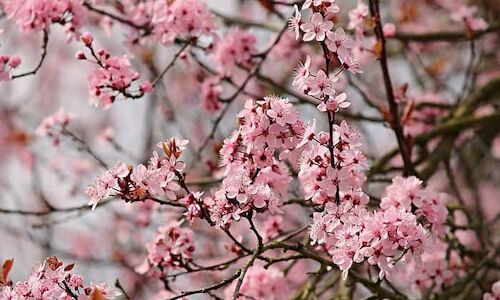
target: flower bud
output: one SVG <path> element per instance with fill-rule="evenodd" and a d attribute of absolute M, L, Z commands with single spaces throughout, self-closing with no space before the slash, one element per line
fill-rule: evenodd
<path fill-rule="evenodd" d="M 91 46 L 94 39 L 91 33 L 85 32 L 87 33 L 82 34 L 80 38 L 81 41 L 88 47 L 90 47 Z"/>

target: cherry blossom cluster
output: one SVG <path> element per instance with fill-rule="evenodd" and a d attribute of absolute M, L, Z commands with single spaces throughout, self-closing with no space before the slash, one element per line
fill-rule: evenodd
<path fill-rule="evenodd" d="M 295 15 L 289 20 L 290 27 L 295 33 L 298 40 L 303 32 L 302 40 L 306 42 L 313 41 L 321 42 L 324 46 L 324 51 L 329 51 L 328 55 L 336 58 L 339 62 L 342 68 L 347 70 L 355 74 L 363 72 L 359 69 L 359 62 L 355 55 L 354 50 L 356 44 L 341 26 L 333 31 L 335 15 L 339 12 L 339 7 L 329 0 L 323 1 L 324 0 L 315 1 L 306 1 L 302 7 L 302 11 L 310 11 L 313 15 L 306 21 L 302 20 L 302 14 L 295 6 Z M 307 89 L 306 85 L 309 73 L 302 73 L 300 84 L 301 89 Z M 321 76 L 324 85 L 327 76 L 318 73 L 316 76 Z M 311 95 L 318 97 L 317 91 Z M 356 25 L 353 22 L 353 27 Z M 329 87 L 325 89 L 328 91 Z"/>
<path fill-rule="evenodd" d="M 406 178 L 397 177 L 392 185 L 387 187 L 381 203 L 381 210 L 369 211 L 366 206 L 370 198 L 362 191 L 362 186 L 365 181 L 364 172 L 366 168 L 365 158 L 359 150 L 358 135 L 348 128 L 347 124 L 344 120 L 340 126 L 335 125 L 332 134 L 333 155 L 334 161 L 330 159 L 330 141 L 325 132 L 317 136 L 312 133 L 306 135 L 310 140 L 307 150 L 303 151 L 300 163 L 299 177 L 306 198 L 324 206 L 323 212 L 314 212 L 310 235 L 312 243 L 320 245 L 332 256 L 332 261 L 340 267 L 345 278 L 353 264 L 365 261 L 378 267 L 380 278 L 391 278 L 395 271 L 395 264 L 399 261 L 407 263 L 420 259 L 430 241 L 430 232 L 420 223 L 422 218 L 432 226 L 432 231 L 437 235 L 443 233 L 443 226 L 447 213 L 442 194 L 421 187 L 421 182 L 414 177 Z M 408 209 L 403 208 L 395 203 L 408 203 Z M 412 208 L 411 201 L 416 201 Z M 412 182 L 416 188 L 411 189 Z"/>
<path fill-rule="evenodd" d="M 489 292 L 484 294 L 483 296 L 483 300 L 496 300 L 500 299 L 500 281 L 498 281 L 494 283 L 491 288 L 491 293 Z"/>
<path fill-rule="evenodd" d="M 157 268 L 161 273 L 157 275 L 165 274 L 170 270 L 182 268 L 189 269 L 189 264 L 192 260 L 193 253 L 195 249 L 193 234 L 190 228 L 181 228 L 177 222 L 173 222 L 169 224 L 160 227 L 154 239 L 150 242 L 146 244 L 147 253 L 147 258 L 144 264 L 138 268 L 141 273 L 150 272 L 154 272 L 153 268 Z"/>
<path fill-rule="evenodd" d="M 227 76 L 231 75 L 236 71 L 239 66 L 246 67 L 250 67 L 254 63 L 255 55 L 257 54 L 256 41 L 256 37 L 249 32 L 238 28 L 232 28 L 216 41 L 213 55 L 213 59 L 215 62 L 220 73 Z"/>
<path fill-rule="evenodd" d="M 156 151 L 154 152 L 146 166 L 141 164 L 134 169 L 131 175 L 131 179 L 136 185 L 140 189 L 147 192 L 149 194 L 147 195 L 165 197 L 171 200 L 177 199 L 176 192 L 180 190 L 179 180 L 183 180 L 183 173 L 186 166 L 184 162 L 179 160 L 179 158 L 188 142 L 187 140 L 183 140 L 176 138 L 172 138 L 166 142 L 161 143 L 157 146 L 162 147 L 165 157 L 160 157 Z"/>
<path fill-rule="evenodd" d="M 415 259 L 419 260 L 428 242 L 428 232 L 418 223 L 416 215 L 393 208 L 385 211 L 370 212 L 363 205 L 355 205 L 351 202 L 344 202 L 338 205 L 332 201 L 325 205 L 323 212 L 316 212 L 313 216 L 313 222 L 310 233 L 312 242 L 321 245 L 332 257 L 333 262 L 343 271 L 343 278 L 346 278 L 353 263 L 361 263 L 366 261 L 371 265 L 379 267 L 379 277 L 391 280 L 395 270 L 395 264 L 399 261 L 407 263 Z"/>
<path fill-rule="evenodd" d="M 102 299 L 114 299 L 122 294 L 104 282 L 96 284 L 84 285 L 84 278 L 77 274 L 71 273 L 75 265 L 70 263 L 66 265 L 55 257 L 49 257 L 42 263 L 34 267 L 26 280 L 17 282 L 12 286 L 8 285 L 2 286 L 0 283 L 0 299 L 4 300 L 31 299 L 77 299 L 81 300 Z"/>
<path fill-rule="evenodd" d="M 370 198 L 363 192 L 362 187 L 366 180 L 364 173 L 367 167 L 366 160 L 360 149 L 359 134 L 349 128 L 346 121 L 342 121 L 340 125 L 333 124 L 330 133 L 315 133 L 315 121 L 304 133 L 305 148 L 299 161 L 299 177 L 305 198 L 324 206 L 323 211 L 314 213 L 310 235 L 312 243 L 320 245 L 332 256 L 332 260 L 343 272 L 344 279 L 353 264 L 366 261 L 371 265 L 378 266 L 380 278 L 391 278 L 395 271 L 395 264 L 399 261 L 407 263 L 420 258 L 430 240 L 429 233 L 417 219 L 424 217 L 436 234 L 443 233 L 443 226 L 447 213 L 442 195 L 427 189 L 424 193 L 419 189 L 420 200 L 415 206 L 415 213 L 411 206 L 406 210 L 390 203 L 390 199 L 401 201 L 411 201 L 413 193 L 407 193 L 404 183 L 415 181 L 414 176 L 406 179 L 400 178 L 387 188 L 379 211 L 369 211 L 366 206 Z M 336 112 L 338 108 L 328 111 Z M 417 178 L 419 188 L 421 183 Z"/>
<path fill-rule="evenodd" d="M 12 177 L 0 189 L 8 202 L 0 206 L 0 214 L 15 218 L 24 217 L 48 236 L 27 235 L 45 251 L 59 251 L 87 262 L 90 276 L 95 263 L 110 261 L 125 285 L 116 280 L 116 291 L 106 283 L 86 284 L 83 276 L 74 273 L 74 266 L 51 256 L 35 267 L 25 280 L 12 283 L 7 278 L 12 261 L 0 267 L 0 300 L 36 299 L 93 300 L 112 299 L 123 293 L 123 298 L 276 300 L 285 299 L 345 299 L 478 298 L 500 300 L 500 280 L 488 288 L 500 271 L 497 230 L 500 223 L 500 211 L 483 199 L 497 199 L 494 186 L 487 193 L 482 185 L 496 182 L 494 159 L 500 157 L 500 135 L 493 129 L 500 121 L 495 100 L 500 82 L 496 52 L 500 31 L 490 1 L 442 0 L 379 1 L 367 0 L 236 1 L 237 13 L 211 5 L 226 1 L 191 0 L 0 0 L 0 14 L 12 20 L 12 27 L 0 28 L 0 34 L 43 34 L 42 47 L 22 50 L 38 58 L 33 71 L 15 74 L 22 60 L 17 56 L 0 55 L 0 81 L 15 80 L 6 91 L 9 102 L 0 106 L 0 153 L 15 153 L 26 167 L 33 195 L 25 201 L 44 201 L 33 209 L 15 201 L 19 186 L 26 192 L 24 180 L 10 192 Z M 43 119 L 35 132 L 58 146 L 63 137 L 71 138 L 80 152 L 73 161 L 70 156 L 47 160 L 28 130 L 31 124 L 24 116 L 31 116 L 46 97 L 60 94 L 51 84 L 33 85 L 44 89 L 34 95 L 15 94 L 24 77 L 50 78 L 66 56 L 77 65 L 90 63 L 87 83 L 92 105 L 107 110 L 116 100 L 140 98 L 154 92 L 154 101 L 136 104 L 146 112 L 133 136 L 114 135 L 113 129 L 127 128 L 117 123 L 134 110 L 106 111 L 92 116 L 92 126 L 80 127 L 81 134 L 105 143 L 88 144 L 70 131 L 75 116 L 61 109 Z M 63 203 L 68 193 L 75 198 L 96 162 L 104 168 L 85 189 L 89 208 Z M 120 39 L 123 50 L 100 49 L 91 33 L 83 33 L 85 29 Z M 191 139 L 205 139 L 194 146 L 176 136 L 159 143 L 156 151 L 150 149 L 153 136 L 178 132 Z M 81 43 L 75 56 L 65 54 L 76 50 L 58 47 L 60 29 Z M 24 232 L 15 227 L 18 222 L 6 222 L 5 231 L 16 240 Z M 170 47 L 179 48 L 164 67 L 155 64 Z M 363 152 L 363 132 L 375 135 L 373 149 Z M 70 183 L 52 190 L 46 186 L 57 179 Z M 148 69 L 157 76 L 150 81 L 138 72 Z M 129 139 L 144 141 L 144 147 L 129 147 Z M 103 222 L 100 232 L 83 225 Z M 88 212 L 121 202 L 97 215 Z M 202 110 L 212 118 L 191 120 Z M 225 135 L 230 118 L 237 119 L 229 135 Z M 101 237 L 98 251 L 93 251 L 95 233 Z M 6 158 L 0 162 L 12 169 L 19 167 Z M 78 239 L 60 233 L 73 232 L 78 224 Z M 268 94 L 274 92 L 290 95 L 290 99 Z M 76 214 L 88 216 L 72 223 Z M 9 48 L 24 41 L 14 38 Z M 351 105 L 361 108 L 355 112 L 348 111 Z M 29 95 L 28 102 L 14 102 Z M 312 117 L 302 119 L 298 111 Z M 54 60 L 53 49 L 61 55 Z"/>
<path fill-rule="evenodd" d="M 117 162 L 114 167 L 110 169 L 105 171 L 99 176 L 95 180 L 93 185 L 89 185 L 85 190 L 86 195 L 89 197 L 89 206 L 91 204 L 93 211 L 100 201 L 104 200 L 113 195 L 115 195 L 111 193 L 117 190 L 118 182 L 123 179 L 129 176 L 130 171 L 127 165 L 122 162 Z"/>
<path fill-rule="evenodd" d="M 445 232 L 444 224 L 448 213 L 446 206 L 446 199 L 447 195 L 443 193 L 436 193 L 432 188 L 422 186 L 422 181 L 414 176 L 406 178 L 398 176 L 392 180 L 392 184 L 386 187 L 384 198 L 383 196 L 381 200 L 380 207 L 384 210 L 388 210 L 392 208 L 396 208 L 405 212 L 413 212 L 421 221 L 425 221 L 437 236 L 443 236 Z"/>
<path fill-rule="evenodd" d="M 87 187 L 85 192 L 90 199 L 89 205 L 94 208 L 101 201 L 111 196 L 115 196 L 128 201 L 143 201 L 157 197 L 164 197 L 170 200 L 175 200 L 178 198 L 176 192 L 180 190 L 181 186 L 179 181 L 184 179 L 183 174 L 186 164 L 178 159 L 185 148 L 187 141 L 176 138 L 171 139 L 158 145 L 163 149 L 165 156 L 161 158 L 156 151 L 153 154 L 146 165 L 141 164 L 135 167 L 128 166 L 122 162 L 117 162 L 114 167 L 103 172 L 100 176 L 96 178 L 94 184 Z"/>
<path fill-rule="evenodd" d="M 346 101 L 347 97 L 346 93 L 342 93 L 338 94 L 334 88 L 335 84 L 338 80 L 338 77 L 334 75 L 328 75 L 324 70 L 320 70 L 315 74 L 311 74 L 310 70 L 311 58 L 307 56 L 306 61 L 297 68 L 295 77 L 293 84 L 299 88 L 302 92 L 315 98 L 322 101 L 317 107 L 321 112 L 337 112 L 342 108 L 346 108 L 350 106 L 350 103 Z"/>
<path fill-rule="evenodd" d="M 251 266 L 248 270 L 239 291 L 239 295 L 236 299 L 240 300 L 251 299 L 266 299 L 270 300 L 287 299 L 292 295 L 289 283 L 284 276 L 282 271 L 277 268 L 271 267 L 266 269 L 261 266 Z M 236 284 L 234 283 L 226 288 L 225 293 L 225 299 L 232 299 Z"/>
<path fill-rule="evenodd" d="M 298 112 L 288 100 L 275 97 L 266 97 L 260 101 L 247 100 L 244 109 L 238 114 L 239 122 L 239 128 L 231 134 L 230 138 L 226 139 L 220 152 L 222 165 L 226 167 L 226 177 L 223 181 L 221 187 L 214 192 L 212 196 L 205 198 L 211 219 L 218 225 L 223 226 L 230 224 L 232 219 L 239 220 L 243 213 L 254 210 L 259 211 L 269 210 L 273 213 L 280 213 L 279 205 L 280 197 L 286 196 L 291 178 L 284 160 L 288 156 L 292 155 L 300 140 L 305 128 L 304 122 L 298 118 Z"/>
<path fill-rule="evenodd" d="M 182 1 L 178 0 L 170 1 L 155 0 L 149 1 L 145 1 L 125 0 L 121 8 L 126 19 L 131 21 L 134 26 L 130 26 L 127 38 L 130 44 L 135 45 L 145 43 L 159 42 L 168 46 L 175 42 L 195 42 L 199 39 L 207 39 L 208 42 L 215 33 L 216 26 L 213 15 L 209 11 L 205 0 L 192 0 Z"/>
<path fill-rule="evenodd" d="M 314 203 L 321 204 L 334 201 L 340 202 L 350 201 L 355 205 L 366 205 L 370 199 L 363 193 L 361 188 L 366 179 L 364 173 L 367 168 L 367 163 L 364 155 L 360 150 L 359 133 L 349 127 L 345 121 L 342 121 L 340 125 L 333 125 L 332 137 L 329 133 L 323 132 L 315 133 L 315 121 L 306 131 L 304 143 L 308 144 L 303 152 L 299 161 L 299 172 L 298 176 L 306 199 L 311 199 Z M 329 148 L 329 147 L 333 146 L 333 159 Z"/>
<path fill-rule="evenodd" d="M 60 137 L 66 127 L 75 117 L 73 114 L 66 113 L 61 107 L 57 112 L 52 115 L 45 117 L 40 124 L 36 130 L 36 133 L 40 136 L 45 136 L 50 138 L 55 146 L 59 145 L 60 141 Z"/>
<path fill-rule="evenodd" d="M 12 70 L 18 68 L 21 63 L 21 59 L 16 55 L 10 56 L 4 55 L 0 55 L 0 82 L 3 81 L 7 81 L 11 79 L 11 75 L 10 73 Z"/>
<path fill-rule="evenodd" d="M 182 38 L 188 40 L 205 35 L 213 34 L 215 27 L 213 16 L 209 11 L 206 3 L 202 0 L 179 0 L 169 1 L 157 0 L 154 1 L 152 22 L 154 34 L 159 41 L 164 44 L 169 44 L 173 42 L 178 38 Z"/>
<path fill-rule="evenodd" d="M 81 60 L 87 60 L 99 66 L 88 76 L 88 85 L 92 102 L 96 107 L 101 106 L 105 109 L 109 108 L 114 101 L 121 95 L 127 98 L 140 98 L 146 93 L 152 92 L 152 84 L 147 80 L 142 82 L 136 91 L 132 90 L 133 85 L 136 84 L 140 77 L 139 73 L 135 71 L 131 68 L 131 64 L 127 55 L 119 56 L 112 56 L 109 52 L 102 48 L 95 52 L 93 45 L 94 37 L 89 33 L 84 33 L 79 40 L 87 47 L 94 60 L 89 59 L 82 51 L 77 52 L 76 57 Z"/>
<path fill-rule="evenodd" d="M 470 267 L 460 256 L 456 251 L 450 251 L 447 255 L 447 244 L 440 240 L 437 240 L 430 243 L 427 250 L 422 256 L 420 261 L 413 261 L 398 269 L 398 275 L 394 282 L 399 286 L 410 286 L 417 291 L 422 294 L 429 290 L 438 292 L 458 279 L 466 275 L 466 271 Z"/>
<path fill-rule="evenodd" d="M 146 29 L 149 34 L 152 29 L 152 22 L 153 16 L 155 12 L 155 1 L 140 1 L 128 0 L 124 1 L 123 12 L 126 18 L 137 26 L 128 28 L 127 40 L 128 40 L 130 44 L 135 45 L 140 43 L 142 39 L 147 37 L 144 31 Z M 145 28 L 142 30 L 140 29 Z"/>
<path fill-rule="evenodd" d="M 0 2 L 8 18 L 14 19 L 21 30 L 26 33 L 48 30 L 50 25 L 54 23 L 58 23 L 64 26 L 67 33 L 71 36 L 78 35 L 78 31 L 84 24 L 86 14 L 82 0 L 32 0 L 28 1 L 24 0 L 1 0 Z"/>
<path fill-rule="evenodd" d="M 340 267 L 345 278 L 353 264 L 365 261 L 379 268 L 379 276 L 391 278 L 395 271 L 395 264 L 399 261 L 407 263 L 420 259 L 430 241 L 430 233 L 418 220 L 423 216 L 431 224 L 434 232 L 441 233 L 447 213 L 442 196 L 428 189 L 424 193 L 420 186 L 421 182 L 417 180 L 419 200 L 414 213 L 412 209 L 405 210 L 389 203 L 390 199 L 400 202 L 412 202 L 412 194 L 407 187 L 416 178 L 412 177 L 406 179 L 400 178 L 392 185 L 388 186 L 381 204 L 382 209 L 377 211 L 369 211 L 366 206 L 370 198 L 361 190 L 365 180 L 366 161 L 359 148 L 358 135 L 348 127 L 344 120 L 340 126 L 333 125 L 331 141 L 327 133 L 314 134 L 314 125 L 305 136 L 308 140 L 308 149 L 304 150 L 299 165 L 299 177 L 306 198 L 324 206 L 323 211 L 314 213 L 310 235 L 312 243 L 319 245 L 332 256 L 332 261 Z"/>

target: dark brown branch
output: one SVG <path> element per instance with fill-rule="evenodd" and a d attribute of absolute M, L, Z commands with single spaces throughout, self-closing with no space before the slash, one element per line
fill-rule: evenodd
<path fill-rule="evenodd" d="M 10 209 L 0 208 L 0 214 L 25 215 L 23 216 L 45 216 L 56 213 L 63 213 L 79 211 L 88 210 L 89 206 L 88 204 L 87 204 L 79 206 L 66 208 L 50 208 L 49 210 L 43 211 L 34 211 L 14 209 Z M 102 201 L 97 204 L 97 206 L 103 206 L 110 203 L 112 200 L 111 198 L 110 200 Z"/>
<path fill-rule="evenodd" d="M 68 130 L 64 128 L 63 127 L 62 134 L 67 136 L 71 138 L 74 142 L 78 144 L 78 148 L 83 151 L 87 153 L 93 158 L 103 167 L 106 169 L 110 168 L 109 167 L 104 161 L 104 160 L 99 157 L 90 147 L 85 141 L 77 136 L 72 132 Z"/>
<path fill-rule="evenodd" d="M 381 43 L 381 50 L 379 59 L 384 81 L 391 117 L 391 124 L 395 133 L 404 164 L 404 174 L 408 176 L 416 174 L 411 158 L 409 146 L 405 139 L 403 129 L 400 121 L 397 103 L 394 96 L 394 92 L 389 72 L 387 61 L 385 40 L 380 19 L 379 0 L 370 0 L 370 11 L 375 23 L 375 32 L 378 43 Z"/>
<path fill-rule="evenodd" d="M 125 24 L 138 30 L 143 30 L 147 31 L 151 30 L 148 27 L 136 24 L 120 16 L 92 6 L 89 2 L 84 2 L 83 5 L 89 10 L 99 14 L 102 15 L 109 17 L 109 18 L 119 22 Z"/>
<path fill-rule="evenodd" d="M 155 87 L 158 83 L 165 75 L 174 65 L 178 58 L 182 53 L 189 45 L 189 44 L 187 41 L 181 48 L 174 56 L 172 60 L 161 72 L 152 82 L 153 87 Z"/>
<path fill-rule="evenodd" d="M 214 284 L 210 286 L 195 290 L 190 291 L 182 292 L 178 295 L 167 299 L 168 300 L 174 300 L 182 298 L 191 295 L 207 293 L 211 291 L 216 290 L 231 283 L 232 282 L 241 275 L 239 270 L 236 272 L 230 277 L 226 279 Z"/>
<path fill-rule="evenodd" d="M 15 75 L 12 76 L 12 80 L 19 78 L 25 77 L 30 75 L 34 75 L 38 72 L 41 67 L 42 66 L 47 54 L 48 43 L 49 39 L 49 35 L 47 30 L 43 30 L 43 34 L 42 53 L 40 59 L 36 67 L 31 71 Z"/>

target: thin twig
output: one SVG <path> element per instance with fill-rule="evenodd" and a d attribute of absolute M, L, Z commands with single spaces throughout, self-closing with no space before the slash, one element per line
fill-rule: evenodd
<path fill-rule="evenodd" d="M 41 67 L 42 66 L 47 54 L 48 43 L 49 39 L 49 35 L 47 30 L 43 30 L 43 34 L 42 53 L 40 59 L 36 67 L 31 71 L 15 75 L 12 76 L 12 79 L 22 78 L 23 77 L 31 75 L 35 75 Z"/>

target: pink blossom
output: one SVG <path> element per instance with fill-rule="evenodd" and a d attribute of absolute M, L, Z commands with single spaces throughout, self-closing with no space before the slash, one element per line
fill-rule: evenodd
<path fill-rule="evenodd" d="M 360 65 L 358 59 L 350 55 L 348 55 L 346 56 L 340 57 L 340 61 L 342 62 L 342 67 L 344 68 L 353 74 L 361 74 L 364 72 L 360 69 Z"/>
<path fill-rule="evenodd" d="M 289 19 L 288 21 L 289 27 L 295 34 L 295 39 L 298 40 L 300 36 L 300 26 L 302 22 L 301 19 L 301 14 L 299 10 L 297 5 L 294 5 L 294 16 Z"/>
<path fill-rule="evenodd" d="M 130 172 L 127 166 L 122 162 L 117 162 L 114 167 L 110 169 L 103 172 L 100 176 L 96 178 L 93 185 L 89 185 L 85 190 L 85 192 L 90 199 L 88 204 L 92 206 L 92 210 L 96 210 L 95 209 L 99 202 L 107 198 L 111 195 L 110 192 L 114 190 L 113 188 L 118 184 L 118 180 L 127 176 Z"/>
<path fill-rule="evenodd" d="M 15 19 L 17 24 L 23 32 L 28 33 L 36 31 L 48 30 L 49 26 L 54 23 L 59 23 L 63 24 L 67 32 L 71 35 L 75 34 L 83 25 L 85 17 L 85 11 L 83 7 L 83 1 L 79 0 L 35 0 L 31 1 L 17 0 L 2 0 L 0 3 L 4 4 L 4 9 L 9 19 Z"/>
<path fill-rule="evenodd" d="M 317 106 L 318 110 L 324 112 L 328 111 L 335 112 L 339 111 L 340 108 L 347 108 L 349 107 L 351 103 L 345 101 L 347 97 L 346 93 L 341 93 L 333 98 L 329 97 L 326 101 L 321 103 Z"/>
<path fill-rule="evenodd" d="M 105 299 L 113 299 L 121 295 L 121 294 L 122 293 L 115 289 L 110 286 L 105 282 L 101 282 L 101 283 L 94 284 L 89 287 L 90 291 L 91 299 L 93 298 L 92 295 L 95 294 Z"/>
<path fill-rule="evenodd" d="M 153 91 L 153 87 L 151 82 L 147 80 L 143 82 L 142 82 L 139 87 L 140 91 L 144 93 L 151 93 Z"/>
<path fill-rule="evenodd" d="M 214 59 L 220 72 L 224 75 L 230 75 L 236 70 L 236 66 L 240 64 L 247 67 L 251 66 L 253 63 L 253 55 L 257 54 L 257 50 L 255 46 L 257 39 L 250 33 L 236 28 L 232 28 L 218 41 L 216 42 L 214 52 Z"/>
<path fill-rule="evenodd" d="M 369 14 L 369 10 L 367 5 L 362 1 L 358 0 L 356 8 L 350 11 L 349 14 L 349 21 L 350 19 L 349 26 L 348 24 L 349 29 L 363 30 L 364 26 L 364 22 L 365 18 L 367 18 Z"/>
<path fill-rule="evenodd" d="M 279 269 L 272 267 L 265 269 L 260 266 L 253 266 L 249 268 L 239 291 L 240 296 L 235 299 L 241 300 L 251 298 L 249 299 L 264 300 L 276 300 L 286 298 L 291 295 L 291 291 L 284 275 Z M 234 288 L 235 290 L 235 282 L 225 290 L 225 299 L 232 299 Z"/>
<path fill-rule="evenodd" d="M 157 0 L 154 3 L 152 22 L 155 35 L 160 42 L 164 44 L 171 44 L 177 38 L 189 39 L 206 35 L 212 34 L 216 26 L 212 15 L 209 11 L 206 3 L 202 0 L 167 1 Z"/>
<path fill-rule="evenodd" d="M 304 41 L 313 41 L 311 40 L 321 41 L 325 40 L 326 34 L 333 26 L 333 21 L 324 21 L 322 15 L 319 13 L 314 13 L 311 18 L 309 22 L 306 22 L 299 27 L 305 32 L 303 38 Z"/>
<path fill-rule="evenodd" d="M 108 109 L 118 96 L 122 95 L 126 98 L 140 98 L 144 93 L 148 93 L 152 92 L 152 84 L 148 81 L 143 81 L 136 92 L 132 90 L 132 85 L 137 83 L 140 77 L 139 73 L 135 71 L 131 68 L 131 64 L 127 55 L 119 56 L 111 56 L 105 49 L 101 49 L 96 53 L 92 45 L 92 40 L 90 35 L 83 35 L 81 39 L 90 51 L 98 67 L 88 77 L 88 86 L 91 97 L 91 101 L 96 107 L 101 106 L 105 109 Z M 77 54 L 78 59 L 86 59 L 85 55 Z"/>
<path fill-rule="evenodd" d="M 500 281 L 498 281 L 493 284 L 491 289 L 491 293 L 485 293 L 483 296 L 483 300 L 496 300 L 500 299 Z"/>
<path fill-rule="evenodd" d="M 335 30 L 335 32 L 329 31 L 326 34 L 327 40 L 326 38 L 325 43 L 330 51 L 337 53 L 341 57 L 345 57 L 349 55 L 351 50 L 354 46 L 354 43 L 341 27 L 340 27 Z"/>
<path fill-rule="evenodd" d="M 334 84 L 338 79 L 337 77 L 329 76 L 322 70 L 319 70 L 314 77 L 309 77 L 307 84 L 310 90 L 309 90 L 308 94 L 314 96 L 318 98 L 324 99 L 328 97 L 334 97 L 336 93 L 334 89 Z"/>
<path fill-rule="evenodd" d="M 302 10 L 304 10 L 310 8 L 316 8 L 327 7 L 325 13 L 336 13 L 340 10 L 338 6 L 333 4 L 334 0 L 306 0 L 302 6 Z"/>
<path fill-rule="evenodd" d="M 240 29 L 232 28 L 219 40 L 216 43 L 214 51 L 214 60 L 216 63 L 220 72 L 224 75 L 231 75 L 239 64 L 248 67 L 252 65 L 253 61 L 253 56 L 257 53 L 255 36 L 248 32 Z"/>
<path fill-rule="evenodd" d="M 12 287 L 7 285 L 0 286 L 0 299 L 70 299 L 77 297 L 84 300 L 89 299 L 92 294 L 97 290 L 102 299 L 114 299 L 122 294 L 120 292 L 111 287 L 106 283 L 101 283 L 93 285 L 85 285 L 82 276 L 72 273 L 75 264 L 65 264 L 53 256 L 45 259 L 42 264 L 37 264 L 32 270 L 25 281 L 18 281 Z M 72 296 L 69 293 L 71 290 Z"/>
<path fill-rule="evenodd" d="M 86 47 L 91 47 L 94 40 L 94 38 L 92 34 L 88 32 L 84 32 L 80 37 L 80 41 L 82 41 Z"/>
<path fill-rule="evenodd" d="M 10 80 L 12 76 L 11 77 L 10 71 L 11 73 L 12 69 L 16 69 L 21 64 L 21 60 L 18 55 L 8 56 L 4 55 L 0 55 L 0 82 L 2 81 L 6 81 Z"/>
<path fill-rule="evenodd" d="M 306 83 L 310 75 L 310 71 L 309 70 L 311 63 L 311 59 L 309 55 L 306 57 L 306 61 L 302 64 L 303 63 L 300 63 L 298 68 L 296 69 L 294 73 L 295 77 L 293 81 L 293 85 L 298 87 L 302 89 L 302 88 Z"/>
<path fill-rule="evenodd" d="M 162 272 L 166 272 L 171 269 L 188 268 L 194 252 L 195 248 L 192 231 L 187 228 L 181 228 L 178 223 L 172 222 L 170 224 L 160 227 L 154 239 L 146 245 L 147 253 L 148 251 L 147 260 L 150 269 L 151 268 L 159 267 Z"/>
<path fill-rule="evenodd" d="M 245 108 L 238 114 L 241 121 L 240 126 L 225 142 L 220 152 L 227 174 L 220 188 L 204 200 L 209 203 L 208 208 L 211 218 L 217 225 L 226 226 L 233 220 L 237 221 L 243 213 L 254 210 L 261 211 L 268 210 L 273 213 L 281 213 L 279 206 L 281 196 L 287 193 L 290 177 L 284 166 L 275 160 L 285 151 L 293 151 L 301 139 L 297 138 L 304 132 L 304 123 L 298 117 L 298 112 L 286 99 L 274 97 L 265 97 L 263 101 L 248 100 L 245 104 Z"/>
<path fill-rule="evenodd" d="M 383 33 L 385 37 L 394 37 L 396 33 L 396 26 L 392 23 L 387 23 L 383 25 Z"/>

